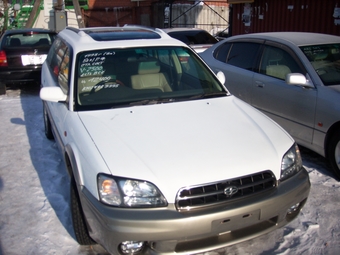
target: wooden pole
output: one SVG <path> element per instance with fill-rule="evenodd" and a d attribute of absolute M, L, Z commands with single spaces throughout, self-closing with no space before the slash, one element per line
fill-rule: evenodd
<path fill-rule="evenodd" d="M 78 0 L 73 0 L 73 4 L 76 15 L 76 18 L 78 23 L 78 27 L 81 28 L 85 28 L 85 26 L 83 18 L 80 7 L 79 2 Z"/>
<path fill-rule="evenodd" d="M 32 11 L 30 14 L 30 16 L 26 23 L 25 28 L 31 28 L 33 25 L 34 19 L 40 6 L 41 0 L 35 0 Z"/>

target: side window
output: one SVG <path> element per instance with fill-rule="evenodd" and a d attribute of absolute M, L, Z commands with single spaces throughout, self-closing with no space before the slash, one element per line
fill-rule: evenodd
<path fill-rule="evenodd" d="M 235 66 L 248 70 L 253 70 L 258 54 L 261 44 L 257 43 L 243 42 L 238 42 L 232 44 L 230 52 L 227 58 L 227 63 L 231 65 Z"/>
<path fill-rule="evenodd" d="M 226 63 L 230 48 L 231 48 L 232 43 L 225 43 L 223 44 L 215 50 L 214 54 L 214 58 L 222 62 Z"/>
<path fill-rule="evenodd" d="M 58 39 L 56 39 L 50 48 L 49 52 L 47 56 L 46 61 L 48 63 L 49 67 L 52 67 L 53 63 L 51 63 L 55 61 L 55 56 L 56 50 L 60 45 L 61 41 L 58 37 Z"/>
<path fill-rule="evenodd" d="M 63 57 L 63 59 L 60 65 L 58 78 L 58 82 L 64 93 L 67 94 L 69 89 L 68 80 L 69 82 L 69 62 L 70 60 L 69 51 L 67 48 L 66 51 Z"/>
<path fill-rule="evenodd" d="M 158 58 L 160 62 L 168 66 L 172 65 L 171 64 L 171 56 L 168 50 L 159 50 L 157 52 L 158 54 Z"/>
<path fill-rule="evenodd" d="M 300 73 L 304 74 L 303 70 L 297 62 L 292 56 L 292 55 L 285 50 L 277 47 L 266 45 L 263 52 L 260 68 L 260 73 L 280 79 L 285 80 L 286 75 L 290 73 Z"/>
<path fill-rule="evenodd" d="M 176 49 L 176 54 L 182 69 L 181 72 L 184 74 L 189 75 L 194 77 L 198 77 L 200 68 L 196 64 L 197 61 L 194 61 L 193 58 L 194 56 L 187 50 L 183 48 L 184 49 Z"/>
<path fill-rule="evenodd" d="M 67 49 L 67 47 L 65 43 L 63 43 L 59 38 L 57 39 L 56 39 L 50 50 L 46 61 L 48 62 L 50 68 L 53 75 L 56 81 L 59 74 L 61 62 L 63 61 L 64 55 Z"/>

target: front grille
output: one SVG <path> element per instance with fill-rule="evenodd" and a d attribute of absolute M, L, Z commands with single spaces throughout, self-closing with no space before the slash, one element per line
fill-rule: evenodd
<path fill-rule="evenodd" d="M 254 174 L 233 179 L 218 182 L 183 188 L 178 192 L 176 200 L 176 207 L 178 211 L 198 209 L 203 207 L 215 205 L 228 202 L 237 199 L 242 198 L 268 190 L 276 186 L 276 179 L 271 171 L 265 171 L 263 172 Z"/>

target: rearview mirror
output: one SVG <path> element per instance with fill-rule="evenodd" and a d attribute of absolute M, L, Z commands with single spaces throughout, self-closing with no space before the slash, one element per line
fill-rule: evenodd
<path fill-rule="evenodd" d="M 67 95 L 64 94 L 60 87 L 42 87 L 40 91 L 40 98 L 45 101 L 56 102 L 65 102 L 67 98 Z"/>
<path fill-rule="evenodd" d="M 222 84 L 223 86 L 225 83 L 225 79 L 226 81 L 224 73 L 222 71 L 218 71 L 216 75 L 218 79 Z"/>
<path fill-rule="evenodd" d="M 286 75 L 286 79 L 285 79 L 287 84 L 293 85 L 297 85 L 309 88 L 314 88 L 313 84 L 311 84 L 303 74 L 297 73 L 290 73 Z"/>

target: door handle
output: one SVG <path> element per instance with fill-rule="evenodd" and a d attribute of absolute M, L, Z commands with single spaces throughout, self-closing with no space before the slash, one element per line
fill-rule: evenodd
<path fill-rule="evenodd" d="M 259 81 L 255 81 L 256 86 L 260 88 L 264 88 L 265 86 L 265 84 L 263 82 Z"/>

